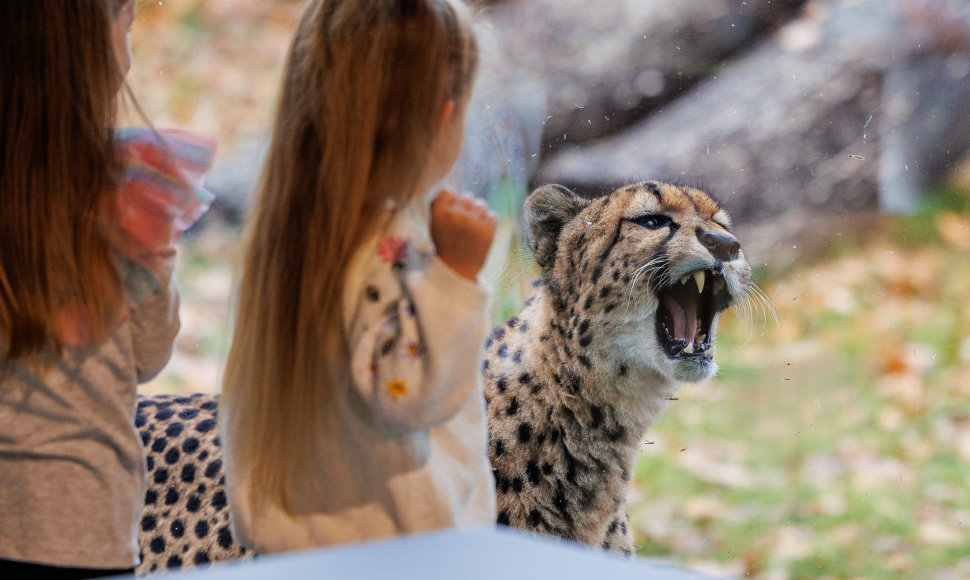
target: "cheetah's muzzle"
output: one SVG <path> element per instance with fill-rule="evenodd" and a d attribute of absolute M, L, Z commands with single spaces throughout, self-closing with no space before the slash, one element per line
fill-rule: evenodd
<path fill-rule="evenodd" d="M 726 287 L 724 277 L 719 273 L 709 269 L 695 271 L 682 277 L 659 291 L 659 303 L 656 320 L 656 330 L 659 341 L 668 357 L 675 359 L 686 359 L 690 358 L 711 360 L 711 355 L 707 353 L 714 341 L 713 330 L 716 319 L 732 302 L 732 298 Z"/>

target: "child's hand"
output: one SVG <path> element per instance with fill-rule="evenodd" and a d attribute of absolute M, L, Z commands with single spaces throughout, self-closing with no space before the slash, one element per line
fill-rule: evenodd
<path fill-rule="evenodd" d="M 451 190 L 442 190 L 431 204 L 430 234 L 438 255 L 445 264 L 458 274 L 474 282 L 484 263 L 496 229 L 497 220 L 495 215 L 484 202 L 466 193 L 455 195 Z"/>

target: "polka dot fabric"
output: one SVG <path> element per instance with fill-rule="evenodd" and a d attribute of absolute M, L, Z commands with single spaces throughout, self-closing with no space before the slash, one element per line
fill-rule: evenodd
<path fill-rule="evenodd" d="M 193 567 L 223 561 L 251 557 L 252 553 L 236 543 L 231 535 L 222 456 L 216 421 L 218 398 L 212 395 L 196 394 L 184 397 L 166 395 L 139 398 L 135 423 L 139 431 L 146 454 L 148 487 L 139 532 L 139 544 L 142 562 L 135 572 L 143 574 L 170 569 Z"/>

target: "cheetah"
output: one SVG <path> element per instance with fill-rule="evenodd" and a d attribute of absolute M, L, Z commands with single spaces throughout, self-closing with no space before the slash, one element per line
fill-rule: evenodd
<path fill-rule="evenodd" d="M 708 380 L 718 370 L 712 354 L 720 313 L 744 298 L 752 285 L 751 270 L 731 229 L 731 220 L 716 200 L 700 190 L 661 182 L 631 184 L 594 200 L 580 197 L 561 185 L 538 188 L 524 203 L 524 220 L 529 246 L 542 272 L 521 312 L 493 331 L 487 341 L 482 366 L 489 427 L 489 453 L 497 490 L 497 523 L 620 552 L 633 552 L 633 543 L 625 499 L 642 436 L 674 396 L 680 384 Z M 229 526 L 220 448 L 214 427 L 217 398 L 211 395 L 141 399 L 136 421 L 148 456 L 148 488 L 139 544 L 142 552 L 141 573 L 253 556 L 233 540 Z"/>
<path fill-rule="evenodd" d="M 731 229 L 730 217 L 712 197 L 698 190 L 665 183 L 649 182 L 627 186 L 596 200 L 585 199 L 560 186 L 545 186 L 529 196 L 524 209 L 530 247 L 542 273 L 520 314 L 495 330 L 487 341 L 482 369 L 488 413 L 489 453 L 497 488 L 499 523 L 622 552 L 632 552 L 633 544 L 626 508 L 627 488 L 642 437 L 676 393 L 679 384 L 708 380 L 718 369 L 711 352 L 721 312 L 748 294 L 752 272 Z"/>

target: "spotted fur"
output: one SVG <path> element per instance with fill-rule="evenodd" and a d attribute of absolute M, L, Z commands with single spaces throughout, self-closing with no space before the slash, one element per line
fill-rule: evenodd
<path fill-rule="evenodd" d="M 498 490 L 499 523 L 629 553 L 633 547 L 625 500 L 636 454 L 645 431 L 665 408 L 680 383 L 710 379 L 717 368 L 707 350 L 721 310 L 746 293 L 750 282 L 750 269 L 735 238 L 729 234 L 730 218 L 711 197 L 698 190 L 652 182 L 628 186 L 596 200 L 581 199 L 562 187 L 549 186 L 534 192 L 525 205 L 531 248 L 543 272 L 522 312 L 494 331 L 487 343 L 483 369 L 490 435 L 489 452 Z M 697 327 L 708 331 L 704 339 L 690 340 L 696 355 L 681 351 L 671 356 L 660 341 L 659 307 L 669 288 L 696 292 L 694 272 L 701 272 L 721 290 L 710 321 Z"/>
<path fill-rule="evenodd" d="M 674 396 L 679 383 L 706 380 L 717 371 L 710 352 L 719 314 L 746 294 L 751 283 L 751 271 L 731 230 L 730 218 L 714 199 L 698 190 L 662 183 L 648 182 L 627 186 L 599 199 L 586 200 L 557 185 L 536 190 L 526 202 L 525 217 L 530 247 L 543 272 L 522 311 L 490 335 L 482 365 L 490 435 L 489 452 L 497 487 L 499 523 L 627 553 L 633 549 L 625 497 L 642 436 Z M 149 485 L 140 541 L 143 557 L 141 572 L 251 556 L 231 539 L 219 443 L 214 427 L 217 399 L 197 394 L 191 398 L 159 397 L 140 401 L 138 420 L 149 461 Z M 700 320 L 694 333 L 685 312 L 695 312 Z M 700 271 L 707 293 L 698 290 Z"/>

